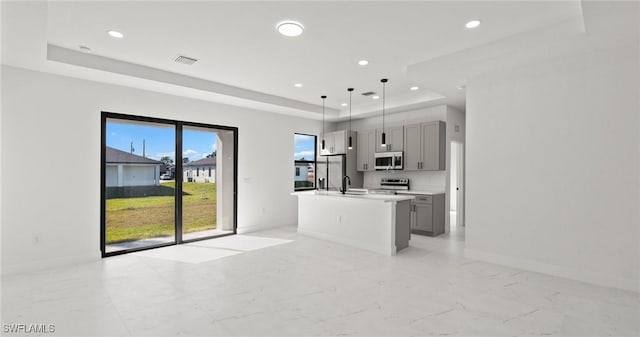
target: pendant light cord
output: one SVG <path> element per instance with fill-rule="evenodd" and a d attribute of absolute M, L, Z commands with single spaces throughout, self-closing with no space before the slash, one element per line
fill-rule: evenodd
<path fill-rule="evenodd" d="M 382 109 L 383 115 L 382 114 L 383 124 L 383 134 L 385 131 L 385 96 L 386 96 L 385 92 L 386 84 L 386 80 L 384 80 L 383 83 L 383 111 Z"/>
<path fill-rule="evenodd" d="M 322 134 L 321 149 L 324 150 L 325 148 L 325 137 L 324 139 L 325 133 L 325 100 L 327 97 L 326 95 L 322 95 L 321 97 L 322 101 L 322 115 L 323 119 L 322 126 Z"/>
<path fill-rule="evenodd" d="M 321 96 L 322 100 L 322 109 L 323 113 L 322 118 L 323 116 L 322 131 L 322 137 L 324 140 L 325 130 L 325 102 L 326 96 Z"/>
<path fill-rule="evenodd" d="M 349 107 L 350 111 L 349 116 L 349 135 L 351 135 L 351 131 L 352 129 L 351 124 L 352 116 L 351 118 L 352 112 L 352 92 L 354 89 L 352 88 L 350 88 L 348 89 L 349 93 Z"/>

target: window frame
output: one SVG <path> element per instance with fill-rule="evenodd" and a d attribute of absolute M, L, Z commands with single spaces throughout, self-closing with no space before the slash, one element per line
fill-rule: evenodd
<path fill-rule="evenodd" d="M 106 111 L 101 111 L 101 133 L 100 156 L 100 247 L 102 258 L 169 246 L 204 240 L 237 234 L 238 216 L 238 149 L 239 131 L 237 127 L 219 125 L 185 121 L 118 113 Z M 118 119 L 126 121 L 135 121 L 162 124 L 174 126 L 175 130 L 175 158 L 183 158 L 182 139 L 183 127 L 196 127 L 232 131 L 234 136 L 233 143 L 234 158 L 233 163 L 233 229 L 232 233 L 228 233 L 183 240 L 182 229 L 182 200 L 181 196 L 184 172 L 183 168 L 184 162 L 176 160 L 174 171 L 183 173 L 179 178 L 176 173 L 175 178 L 176 183 L 174 209 L 175 222 L 173 242 L 161 243 L 135 248 L 131 248 L 106 253 L 106 150 L 107 140 L 106 131 L 108 119 Z"/>
<path fill-rule="evenodd" d="M 313 137 L 314 141 L 313 147 L 314 151 L 313 160 L 296 160 L 294 157 L 294 168 L 298 164 L 313 164 L 314 172 L 314 176 L 313 187 L 309 187 L 295 188 L 295 170 L 294 173 L 294 192 L 306 191 L 311 190 L 317 190 L 317 180 L 316 176 L 317 168 L 316 162 L 317 156 L 317 140 L 318 136 L 317 135 L 294 132 L 294 155 L 295 153 L 295 136 L 297 135 Z"/>

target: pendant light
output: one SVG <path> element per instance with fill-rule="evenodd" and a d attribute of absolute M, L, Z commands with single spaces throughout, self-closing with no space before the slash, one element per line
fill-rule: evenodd
<path fill-rule="evenodd" d="M 323 118 L 322 131 L 321 150 L 325 150 L 325 100 L 327 97 L 328 96 L 324 95 L 322 97 L 321 95 L 322 103 L 322 116 Z"/>
<path fill-rule="evenodd" d="M 386 147 L 386 143 L 385 124 L 385 89 L 386 83 L 388 80 L 384 78 L 380 80 L 383 86 L 382 103 L 382 126 L 381 145 L 382 147 Z"/>
<path fill-rule="evenodd" d="M 351 109 L 352 103 L 352 93 L 354 89 L 355 88 L 348 88 L 349 94 L 349 130 L 348 145 L 348 149 L 350 150 L 353 148 L 352 143 L 352 138 L 351 133 L 352 135 L 351 121 L 351 117 L 352 107 Z"/>

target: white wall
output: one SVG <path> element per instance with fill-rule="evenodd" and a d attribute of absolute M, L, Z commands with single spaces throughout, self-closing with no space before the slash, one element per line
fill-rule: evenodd
<path fill-rule="evenodd" d="M 587 53 L 579 53 L 482 76 L 467 82 L 467 206 L 466 255 L 471 257 L 609 286 L 640 291 L 640 118 L 640 74 L 638 46 L 637 41 L 624 46 Z"/>
<path fill-rule="evenodd" d="M 98 83 L 10 67 L 2 66 L 2 124 L 1 134 L 2 188 L 1 192 L 2 208 L 2 272 L 12 272 L 50 267 L 58 264 L 97 259 L 99 255 L 100 219 L 99 208 L 100 178 L 100 110 L 239 127 L 238 216 L 238 233 L 274 226 L 295 224 L 297 217 L 296 199 L 288 194 L 293 191 L 293 174 L 294 132 L 317 134 L 321 127 L 320 122 L 118 86 Z M 41 163 L 51 163 L 47 171 L 48 179 L 42 179 Z"/>

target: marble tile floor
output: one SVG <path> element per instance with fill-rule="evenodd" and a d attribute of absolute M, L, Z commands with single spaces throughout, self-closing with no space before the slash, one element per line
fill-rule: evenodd
<path fill-rule="evenodd" d="M 638 294 L 471 260 L 463 258 L 464 228 L 435 238 L 413 235 L 410 247 L 392 258 L 337 244 L 297 235 L 295 228 L 283 227 L 251 235 L 293 241 L 200 263 L 191 263 L 134 255 L 117 256 L 90 263 L 43 272 L 3 277 L 1 288 L 1 323 L 34 323 L 55 324 L 55 333 L 47 336 L 438 336 L 640 336 L 640 298 Z"/>

